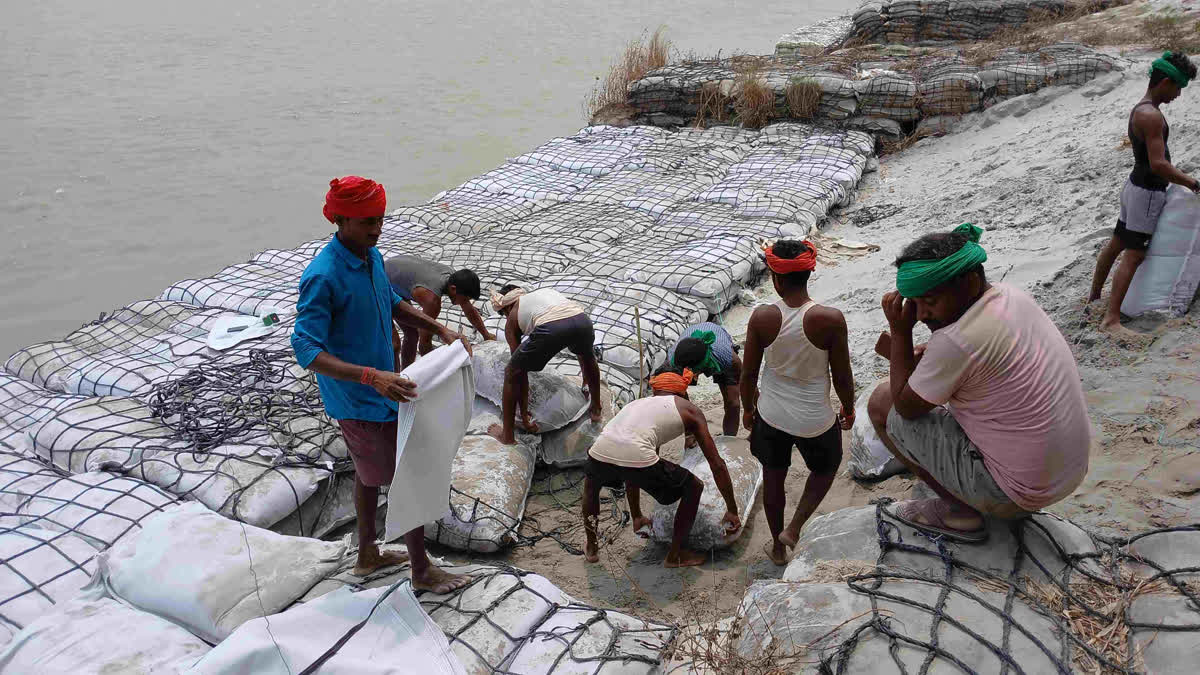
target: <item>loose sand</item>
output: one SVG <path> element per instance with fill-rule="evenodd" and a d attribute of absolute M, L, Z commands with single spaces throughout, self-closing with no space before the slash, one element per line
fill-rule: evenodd
<path fill-rule="evenodd" d="M 950 136 L 922 140 L 904 152 L 883 158 L 879 171 L 865 178 L 857 199 L 822 228 L 818 243 L 824 252 L 810 287 L 815 299 L 842 309 L 849 323 L 855 378 L 860 390 L 886 375 L 886 362 L 871 351 L 884 324 L 878 299 L 895 281 L 891 262 L 901 247 L 916 236 L 970 221 L 984 228 L 988 278 L 1028 288 L 1057 323 L 1076 353 L 1096 435 L 1088 478 L 1074 496 L 1048 509 L 1101 533 L 1116 534 L 1195 521 L 1200 509 L 1200 321 L 1195 314 L 1171 321 L 1138 320 L 1132 326 L 1152 333 L 1143 343 L 1120 344 L 1096 330 L 1099 316 L 1083 307 L 1097 248 L 1109 237 L 1117 215 L 1119 190 L 1132 162 L 1124 141 L 1127 110 L 1143 95 L 1149 54 L 1136 54 L 1129 68 L 1078 88 L 1050 88 L 961 119 Z M 751 580 L 780 577 L 783 570 L 767 561 L 760 547 L 770 538 L 759 498 L 740 540 L 701 568 L 668 571 L 661 566 L 666 547 L 641 540 L 627 526 L 601 551 L 601 564 L 589 565 L 549 538 L 496 558 L 544 575 L 583 601 L 650 614 L 704 621 L 733 613 Z M 563 541 L 582 548 L 577 489 L 530 497 L 528 508 L 542 530 L 564 527 Z M 901 475 L 872 485 L 855 482 L 844 470 L 817 513 L 866 504 L 881 496 L 902 496 L 913 490 L 913 479 Z M 1195 170 L 1197 142 L 1191 124 L 1200 122 L 1200 109 L 1189 103 L 1190 91 L 1165 111 L 1172 126 L 1171 149 L 1176 165 Z M 719 393 L 708 383 L 694 388 L 693 398 L 705 407 L 715 428 L 721 417 Z M 737 306 L 721 319 L 737 340 L 743 339 L 750 306 Z M 797 457 L 787 484 L 790 505 L 799 498 L 807 474 Z M 765 284 L 751 294 L 757 303 L 774 300 L 773 291 Z M 678 442 L 664 450 L 665 457 L 677 458 L 682 450 Z M 867 243 L 867 249 L 836 246 L 838 240 Z M 579 472 L 554 475 L 556 485 L 579 476 Z M 549 474 L 540 474 L 534 490 L 546 487 Z"/>

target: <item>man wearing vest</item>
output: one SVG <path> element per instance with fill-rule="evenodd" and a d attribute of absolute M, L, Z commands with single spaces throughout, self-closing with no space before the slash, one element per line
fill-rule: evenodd
<path fill-rule="evenodd" d="M 816 263 L 816 248 L 808 241 L 780 240 L 764 252 L 779 301 L 755 309 L 748 323 L 744 362 L 740 384 L 744 425 L 750 432 L 751 451 L 764 467 L 764 511 L 773 538 L 763 548 L 770 560 L 779 566 L 787 563 L 787 549 L 795 546 L 802 526 L 816 509 L 832 485 L 842 458 L 841 431 L 852 427 L 854 420 L 854 390 L 845 320 L 840 310 L 816 304 L 808 294 L 807 283 Z M 790 467 L 793 446 L 798 449 L 810 473 L 803 494 L 786 529 L 783 525 L 786 501 L 785 480 Z M 842 407 L 840 422 L 830 403 L 831 378 Z"/>
<path fill-rule="evenodd" d="M 683 547 L 695 521 L 704 486 L 691 472 L 674 463 L 659 457 L 659 449 L 664 444 L 687 433 L 695 438 L 711 468 L 715 482 L 728 508 L 722 519 L 727 533 L 733 534 L 741 525 L 728 470 L 713 441 L 703 412 L 687 399 L 687 389 L 693 378 L 692 371 L 665 365 L 649 381 L 654 396 L 634 401 L 624 407 L 605 427 L 590 449 L 585 472 L 583 506 L 586 540 L 585 559 L 593 563 L 598 561 L 597 522 L 600 488 L 625 486 L 634 530 L 639 530 L 652 524 L 640 509 L 640 490 L 645 490 L 660 504 L 680 503 L 675 514 L 671 544 L 663 566 L 671 568 L 701 565 L 706 559 L 705 555 Z"/>
<path fill-rule="evenodd" d="M 515 417 L 518 404 L 521 410 L 523 430 L 536 434 L 538 428 L 529 411 L 529 393 L 528 372 L 540 372 L 556 354 L 565 349 L 576 355 L 590 398 L 589 414 L 592 422 L 598 424 L 601 420 L 600 379 L 599 366 L 593 351 L 595 337 L 592 322 L 582 307 L 549 287 L 528 292 L 514 285 L 507 285 L 491 296 L 492 307 L 505 318 L 505 334 L 512 356 L 505 372 L 502 406 L 502 424 L 492 424 L 487 432 L 505 445 L 515 445 Z"/>

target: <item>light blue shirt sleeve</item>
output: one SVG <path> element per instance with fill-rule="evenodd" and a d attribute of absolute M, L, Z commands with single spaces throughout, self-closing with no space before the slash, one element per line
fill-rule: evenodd
<path fill-rule="evenodd" d="M 296 318 L 291 343 L 298 362 L 302 367 L 307 368 L 321 351 L 325 351 L 332 323 L 332 290 L 326 277 L 318 274 L 301 278 Z"/>

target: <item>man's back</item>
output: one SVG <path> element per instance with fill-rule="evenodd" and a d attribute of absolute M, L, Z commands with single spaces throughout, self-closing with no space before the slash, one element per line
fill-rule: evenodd
<path fill-rule="evenodd" d="M 1090 430 L 1076 363 L 1067 343 L 1048 316 L 1027 293 L 1011 286 L 996 283 L 977 300 L 958 321 L 933 333 L 924 356 L 908 383 L 914 392 L 929 403 L 946 404 L 971 440 L 978 446 L 995 481 L 1017 504 L 1031 511 L 1053 502 L 1075 488 L 1087 472 Z"/>

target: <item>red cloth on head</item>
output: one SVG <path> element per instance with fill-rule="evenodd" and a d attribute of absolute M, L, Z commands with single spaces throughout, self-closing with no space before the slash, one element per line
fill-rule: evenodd
<path fill-rule="evenodd" d="M 348 176 L 341 178 L 336 178 L 330 181 L 330 189 L 326 196 L 323 214 L 332 224 L 336 215 L 350 218 L 367 218 L 383 216 L 386 208 L 386 195 L 384 187 L 372 180 L 357 176 Z"/>
<path fill-rule="evenodd" d="M 816 264 L 816 248 L 808 239 L 801 242 L 807 246 L 807 251 L 794 258 L 780 258 L 774 254 L 771 247 L 765 247 L 764 251 L 768 268 L 775 273 L 783 274 L 806 271 L 814 271 Z"/>
<path fill-rule="evenodd" d="M 693 379 L 694 373 L 689 369 L 684 369 L 682 374 L 672 373 L 668 372 L 653 376 L 648 380 L 652 390 L 657 390 L 666 391 L 680 395 L 685 394 Z"/>

